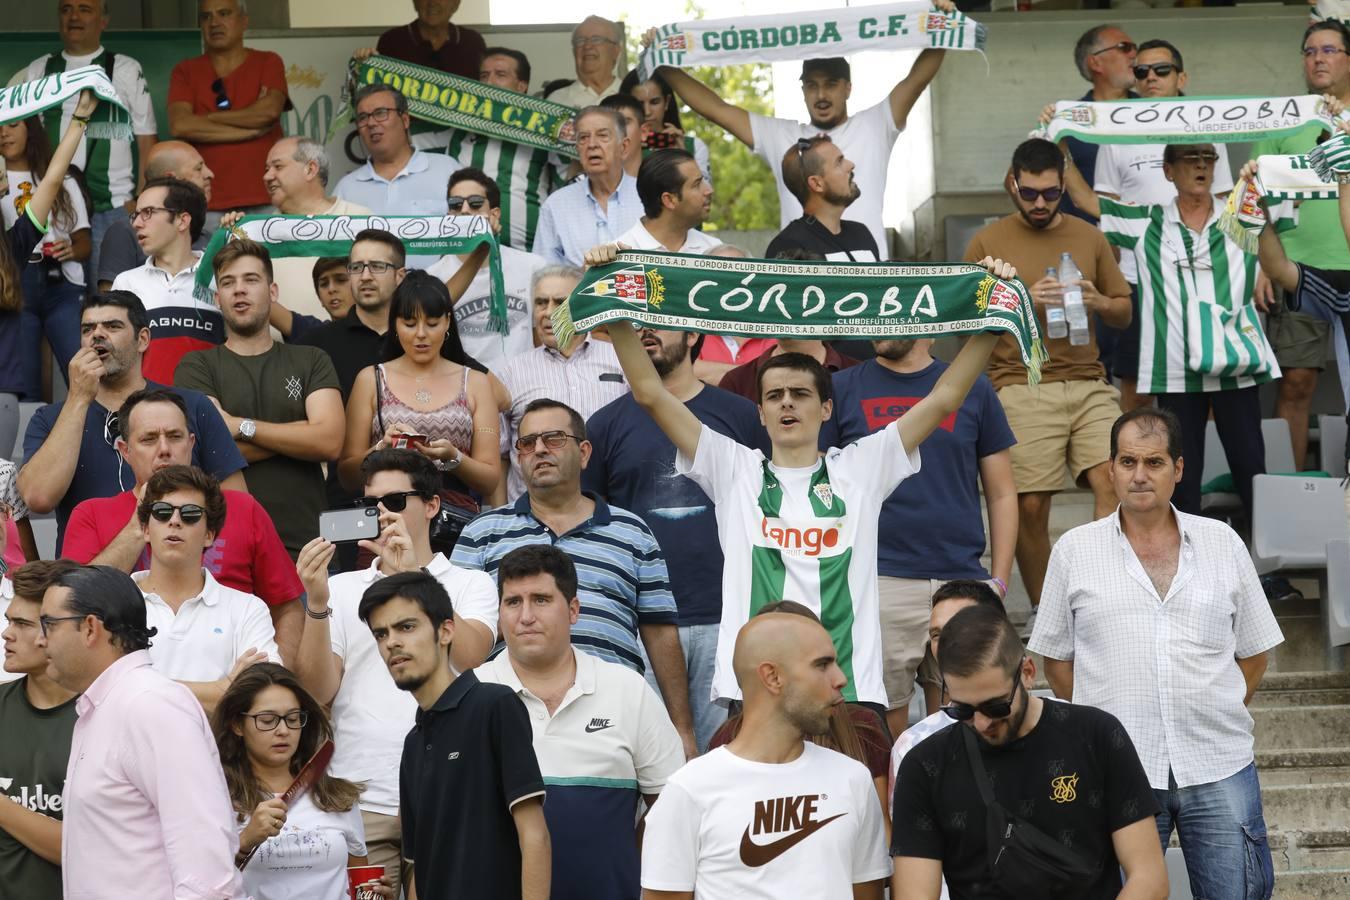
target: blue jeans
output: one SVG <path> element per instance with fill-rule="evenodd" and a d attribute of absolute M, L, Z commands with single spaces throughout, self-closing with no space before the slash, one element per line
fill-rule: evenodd
<path fill-rule="evenodd" d="M 22 353 L 22 387 L 24 400 L 42 400 L 40 341 L 45 336 L 52 350 L 54 367 L 68 382 L 68 365 L 80 346 L 81 303 L 86 287 L 63 281 L 48 283 L 42 265 L 29 264 L 22 274 L 23 303 L 20 326 Z"/>
<path fill-rule="evenodd" d="M 1174 825 L 1178 833 L 1193 896 L 1199 900 L 1268 900 L 1272 894 L 1274 879 L 1273 866 L 1262 809 L 1255 763 L 1218 782 L 1179 789 L 1169 773 L 1169 790 L 1153 790 L 1161 810 L 1156 819 L 1159 836 L 1165 853 Z"/>
<path fill-rule="evenodd" d="M 719 623 L 678 627 L 678 634 L 686 664 L 689 701 L 699 753 L 706 752 L 711 737 L 726 720 L 728 711 L 710 700 L 718 639 Z M 658 695 L 662 696 L 645 649 L 639 639 L 639 649 L 644 665 L 644 678 Z"/>

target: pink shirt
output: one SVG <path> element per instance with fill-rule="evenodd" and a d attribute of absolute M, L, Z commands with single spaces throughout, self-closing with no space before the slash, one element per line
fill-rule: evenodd
<path fill-rule="evenodd" d="M 205 712 L 189 690 L 152 670 L 148 650 L 125 655 L 101 674 L 77 701 L 77 714 L 65 784 L 62 841 L 64 900 L 100 900 L 112 896 L 134 896 L 140 900 L 239 900 L 245 896 L 240 875 L 232 862 L 238 846 L 233 813 L 216 747 Z"/>

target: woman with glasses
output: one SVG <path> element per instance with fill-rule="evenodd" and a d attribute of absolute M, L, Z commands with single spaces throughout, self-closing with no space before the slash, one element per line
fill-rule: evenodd
<path fill-rule="evenodd" d="M 366 865 L 366 845 L 358 800 L 363 786 L 324 773 L 290 805 L 281 799 L 304 765 L 333 733 L 323 709 L 288 669 L 273 663 L 258 663 L 236 676 L 212 716 L 212 726 L 236 819 L 240 839 L 238 862 L 253 854 L 243 871 L 244 888 L 254 900 L 340 900 L 349 897 L 347 867 Z"/>
<path fill-rule="evenodd" d="M 498 403 L 490 376 L 464 352 L 453 317 L 453 301 L 445 283 L 424 271 L 410 270 L 392 298 L 380 363 L 358 373 L 347 407 L 347 435 L 338 471 L 345 488 L 359 490 L 361 462 L 370 451 L 391 447 L 408 447 L 431 459 L 445 475 L 442 501 L 469 513 L 477 513 L 480 499 L 493 499 L 501 490 Z"/>
<path fill-rule="evenodd" d="M 631 95 L 642 104 L 644 115 L 641 125 L 645 156 L 655 149 L 682 148 L 693 155 L 705 178 L 711 182 L 709 151 L 706 143 L 696 136 L 685 132 L 681 120 L 677 100 L 671 86 L 657 73 L 646 81 L 641 80 L 638 72 L 635 68 L 627 74 L 620 85 L 620 92 Z"/>
<path fill-rule="evenodd" d="M 54 352 L 55 364 L 64 378 L 71 358 L 79 348 L 80 305 L 86 282 L 83 264 L 92 251 L 88 198 L 78 182 L 66 174 L 99 100 L 90 92 L 83 94 L 58 146 L 53 151 L 39 116 L 0 124 L 0 205 L 8 240 L 0 242 L 0 358 L 6 361 L 0 368 L 0 456 L 8 456 L 17 435 L 19 395 L 40 400 L 41 362 L 36 349 L 44 336 Z"/>

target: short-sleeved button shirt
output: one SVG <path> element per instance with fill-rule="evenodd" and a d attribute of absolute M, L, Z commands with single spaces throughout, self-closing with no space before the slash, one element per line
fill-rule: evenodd
<path fill-rule="evenodd" d="M 511 809 L 518 803 L 546 793 L 532 744 L 532 731 L 525 707 L 508 686 L 480 683 L 471 670 L 458 676 L 430 709 L 418 711 L 416 725 L 406 738 L 400 769 L 402 854 L 413 861 L 418 896 L 424 900 L 483 898 L 510 900 L 520 897 L 521 852 Z"/>

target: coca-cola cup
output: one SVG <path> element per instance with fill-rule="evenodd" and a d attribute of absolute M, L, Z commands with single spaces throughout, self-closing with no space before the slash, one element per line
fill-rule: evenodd
<path fill-rule="evenodd" d="M 349 900 L 379 900 L 379 895 L 369 887 L 369 882 L 377 882 L 385 874 L 384 866 L 368 866 L 356 866 L 348 868 L 349 890 Z"/>

